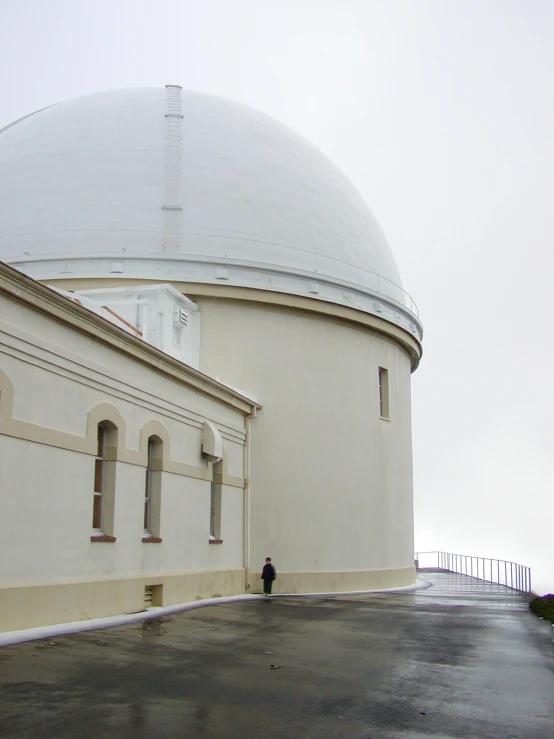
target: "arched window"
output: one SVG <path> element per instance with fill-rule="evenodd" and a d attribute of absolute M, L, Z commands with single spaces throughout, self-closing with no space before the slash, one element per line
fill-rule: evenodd
<path fill-rule="evenodd" d="M 156 435 L 148 437 L 145 477 L 143 524 L 144 531 L 143 542 L 160 542 L 161 496 L 161 488 L 163 469 L 163 441 Z"/>
<path fill-rule="evenodd" d="M 13 397 L 14 391 L 12 383 L 6 374 L 0 369 L 0 420 L 11 421 L 13 408 Z"/>
<path fill-rule="evenodd" d="M 92 530 L 91 541 L 115 542 L 114 531 L 115 489 L 118 436 L 118 429 L 111 421 L 105 420 L 97 424 L 97 441 L 94 471 Z"/>

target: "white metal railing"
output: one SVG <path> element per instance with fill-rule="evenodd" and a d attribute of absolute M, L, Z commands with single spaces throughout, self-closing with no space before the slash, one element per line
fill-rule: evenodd
<path fill-rule="evenodd" d="M 297 268 L 313 275 L 313 279 L 320 277 L 335 282 L 338 278 L 347 287 L 349 283 L 352 288 L 369 292 L 377 297 L 382 296 L 405 308 L 419 320 L 419 309 L 413 298 L 403 287 L 371 270 L 360 267 L 334 257 L 318 254 L 309 250 L 282 244 L 277 244 L 278 249 L 287 249 L 302 253 L 306 261 Z M 242 265 L 247 260 L 224 256 L 215 252 L 209 255 L 184 251 L 177 254 L 171 253 L 153 254 L 140 252 L 126 253 L 106 251 L 95 254 L 95 258 L 102 259 L 116 258 L 120 261 L 128 259 L 138 259 L 146 261 L 166 261 L 177 260 L 208 261 L 216 263 L 221 259 L 221 264 Z M 59 253 L 51 255 L 37 253 L 25 256 L 18 253 L 7 256 L 6 261 L 18 270 L 26 263 L 41 262 L 88 260 L 91 254 Z M 262 268 L 270 268 L 287 271 L 279 262 L 272 262 L 267 255 L 267 260 L 262 263 L 247 261 L 248 266 L 258 265 Z M 189 234 L 189 236 L 205 237 L 218 235 L 198 234 Z M 225 236 L 224 239 L 232 239 L 239 238 Z"/>
<path fill-rule="evenodd" d="M 515 590 L 527 593 L 531 593 L 531 572 L 530 568 L 514 562 L 484 557 L 480 557 L 439 551 L 415 552 L 416 568 L 422 568 L 422 557 L 432 562 L 428 567 L 468 576 L 484 581 L 506 586 Z"/>

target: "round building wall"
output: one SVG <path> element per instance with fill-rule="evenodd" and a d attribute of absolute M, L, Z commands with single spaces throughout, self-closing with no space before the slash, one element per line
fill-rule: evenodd
<path fill-rule="evenodd" d="M 276 591 L 289 593 L 361 590 L 407 585 L 414 582 L 410 376 L 412 365 L 408 352 L 393 338 L 349 321 L 295 308 L 247 301 L 195 296 L 202 313 L 201 371 L 258 397 L 263 407 L 251 425 L 249 507 L 249 581 L 251 592 L 261 592 L 260 573 L 266 556 L 271 556 L 279 574 Z"/>

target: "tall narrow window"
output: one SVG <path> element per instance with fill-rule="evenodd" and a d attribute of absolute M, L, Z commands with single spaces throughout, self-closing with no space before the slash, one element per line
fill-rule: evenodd
<path fill-rule="evenodd" d="M 145 478 L 144 506 L 143 515 L 143 526 L 144 532 L 142 542 L 147 543 L 161 543 L 160 533 L 161 515 L 161 492 L 163 469 L 163 443 L 158 436 L 152 436 L 148 438 Z"/>
<path fill-rule="evenodd" d="M 379 366 L 378 372 L 379 376 L 379 404 L 380 418 L 389 419 L 389 389 L 388 370 Z"/>
<path fill-rule="evenodd" d="M 92 529 L 91 541 L 104 542 L 115 542 L 114 529 L 116 472 L 118 449 L 118 429 L 112 422 L 106 419 L 97 426 L 97 446 L 95 460 L 94 479 Z"/>
<path fill-rule="evenodd" d="M 93 518 L 92 527 L 96 530 L 102 530 L 103 524 L 103 516 L 104 500 L 106 477 L 106 459 L 107 431 L 103 424 L 98 424 L 97 453 L 95 460 L 94 489 L 93 512 Z"/>
<path fill-rule="evenodd" d="M 145 533 L 150 533 L 151 529 L 152 478 L 153 472 L 153 464 L 154 450 L 155 442 L 151 437 L 148 441 L 147 462 L 145 482 L 144 522 L 144 529 Z"/>
<path fill-rule="evenodd" d="M 210 541 L 218 542 L 221 541 L 221 481 L 222 463 L 212 464 L 211 498 L 210 496 Z"/>

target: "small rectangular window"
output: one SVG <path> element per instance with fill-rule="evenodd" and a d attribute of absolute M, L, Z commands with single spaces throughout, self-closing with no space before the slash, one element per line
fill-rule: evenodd
<path fill-rule="evenodd" d="M 379 405 L 380 417 L 386 419 L 390 419 L 389 410 L 389 389 L 388 370 L 379 366 L 378 372 L 379 380 Z"/>

